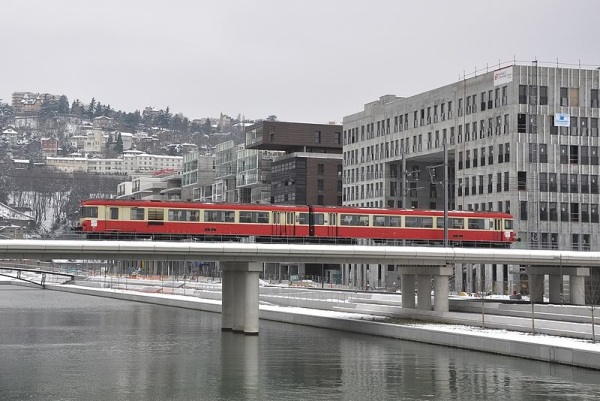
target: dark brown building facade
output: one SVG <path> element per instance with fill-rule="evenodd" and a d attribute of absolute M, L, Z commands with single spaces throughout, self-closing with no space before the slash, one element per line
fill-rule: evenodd
<path fill-rule="evenodd" d="M 312 124 L 270 121 L 263 121 L 246 128 L 246 149 L 253 149 L 286 151 L 285 155 L 273 161 L 271 167 L 271 204 L 322 205 L 341 205 L 342 199 L 342 126 L 330 124 Z"/>

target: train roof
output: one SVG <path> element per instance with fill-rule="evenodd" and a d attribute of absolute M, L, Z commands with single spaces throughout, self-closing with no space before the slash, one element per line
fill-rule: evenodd
<path fill-rule="evenodd" d="M 399 212 L 403 215 L 435 216 L 439 216 L 443 215 L 443 210 L 419 209 L 408 209 L 386 208 L 353 207 L 346 206 L 316 206 L 312 209 L 317 212 L 328 213 L 334 212 L 343 213 L 355 213 L 359 212 L 371 214 L 398 214 Z M 487 212 L 481 211 L 448 210 L 448 216 L 453 217 L 471 217 L 494 218 L 512 218 L 512 215 L 508 213 L 491 211 Z"/>
<path fill-rule="evenodd" d="M 141 207 L 160 207 L 186 209 L 186 208 L 193 209 L 202 208 L 206 209 L 229 210 L 247 210 L 268 211 L 273 210 L 274 206 L 283 211 L 296 211 L 307 212 L 309 207 L 300 205 L 282 205 L 260 204 L 221 203 L 196 202 L 192 201 L 175 201 L 153 200 L 116 199 L 115 199 L 89 199 L 81 202 L 81 206 L 118 206 Z"/>
<path fill-rule="evenodd" d="M 187 201 L 140 200 L 126 199 L 89 199 L 81 202 L 81 206 L 114 206 L 147 207 L 188 208 L 192 209 L 197 208 L 214 209 L 272 211 L 270 210 L 308 212 L 309 206 L 301 205 L 257 204 L 221 203 L 210 203 Z M 361 207 L 339 206 L 311 206 L 313 212 L 326 213 L 362 213 L 386 215 L 398 214 L 399 212 L 404 215 L 437 216 L 443 216 L 443 210 L 413 209 L 377 208 Z M 512 218 L 512 215 L 502 212 L 467 211 L 461 210 L 452 210 L 447 212 L 449 217 L 492 218 Z"/>

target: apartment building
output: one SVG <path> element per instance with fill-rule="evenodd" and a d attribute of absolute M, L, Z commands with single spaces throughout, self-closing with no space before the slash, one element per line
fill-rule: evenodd
<path fill-rule="evenodd" d="M 182 199 L 187 200 L 200 200 L 212 197 L 212 186 L 214 182 L 215 174 L 215 156 L 202 155 L 196 150 L 183 155 L 182 184 Z"/>
<path fill-rule="evenodd" d="M 443 209 L 443 144 L 447 142 L 449 157 L 449 209 L 505 211 L 514 215 L 516 232 L 521 240 L 519 246 L 537 249 L 599 250 L 598 242 L 592 240 L 600 234 L 599 210 L 600 194 L 598 179 L 600 172 L 598 152 L 599 84 L 600 71 L 596 68 L 533 64 L 513 64 L 475 76 L 467 77 L 449 85 L 416 95 L 404 98 L 388 95 L 365 105 L 364 110 L 344 118 L 343 124 L 344 146 L 344 205 Z M 508 272 L 506 267 L 498 270 L 492 269 L 489 275 L 498 281 L 507 281 Z"/>

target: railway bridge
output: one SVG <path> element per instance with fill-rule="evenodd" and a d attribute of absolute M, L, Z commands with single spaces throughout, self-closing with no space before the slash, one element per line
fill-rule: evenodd
<path fill-rule="evenodd" d="M 249 334 L 259 334 L 258 306 L 259 300 L 258 284 L 263 262 L 349 263 L 364 264 L 399 264 L 402 278 L 402 296 L 403 308 L 417 308 L 423 310 L 431 310 L 431 279 L 434 283 L 434 311 L 448 312 L 449 280 L 456 263 L 493 263 L 526 266 L 526 272 L 543 288 L 544 275 L 549 275 L 550 301 L 555 302 L 560 299 L 560 284 L 564 275 L 569 275 L 573 304 L 584 304 L 584 277 L 590 274 L 590 267 L 600 267 L 600 252 L 587 252 L 544 250 L 378 246 L 295 244 L 268 244 L 232 242 L 221 243 L 133 241 L 43 240 L 0 240 L 0 259 L 86 259 L 119 260 L 206 260 L 219 261 L 223 272 L 222 317 L 222 329 Z M 544 300 L 542 291 L 533 301 L 538 302 Z M 417 289 L 417 299 L 415 303 L 415 282 Z"/>

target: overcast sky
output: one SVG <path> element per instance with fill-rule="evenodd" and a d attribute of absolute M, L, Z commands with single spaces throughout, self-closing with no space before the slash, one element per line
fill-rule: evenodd
<path fill-rule="evenodd" d="M 116 109 L 131 111 L 149 106 L 184 113 L 188 118 L 218 117 L 220 112 L 236 117 L 239 113 L 253 120 L 275 115 L 282 121 L 317 122 L 341 121 L 344 116 L 361 111 L 365 104 L 385 94 L 409 96 L 456 81 L 460 74 L 514 59 L 529 62 L 533 60 L 600 65 L 600 0 L 474 0 L 436 1 L 274 0 L 264 1 L 240 0 L 188 1 L 128 0 L 80 1 L 56 0 L 2 0 L 0 26 L 2 57 L 0 65 L 0 99 L 8 104 L 14 91 L 44 92 L 66 95 L 70 101 L 78 99 L 87 104 L 93 98 Z"/>

